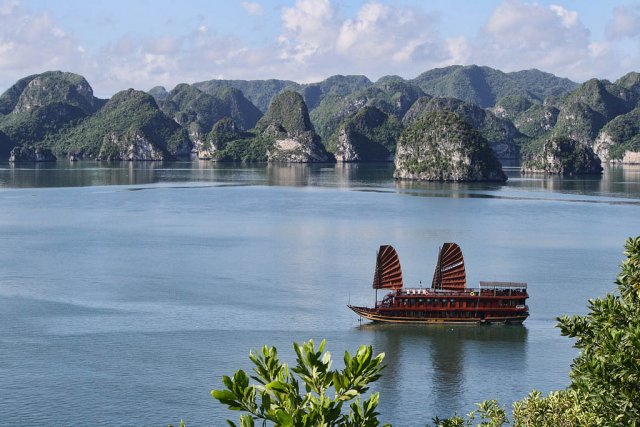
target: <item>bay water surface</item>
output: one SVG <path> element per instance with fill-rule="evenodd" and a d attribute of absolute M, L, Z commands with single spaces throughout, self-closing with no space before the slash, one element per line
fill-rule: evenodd
<path fill-rule="evenodd" d="M 343 352 L 367 343 L 386 355 L 383 376 L 372 389 L 380 392 L 381 419 L 397 426 L 424 426 L 434 418 L 469 412 L 477 401 L 494 398 L 507 405 L 535 388 L 545 392 L 567 387 L 570 364 L 578 352 L 555 326 L 557 315 L 586 313 L 587 300 L 613 291 L 625 238 L 640 233 L 640 167 L 608 167 L 602 177 L 564 178 L 522 175 L 510 169 L 508 184 L 444 184 L 394 182 L 392 164 L 263 166 L 221 165 L 197 161 L 164 163 L 70 163 L 0 166 L 0 423 L 25 426 L 161 426 L 184 419 L 188 426 L 223 426 L 225 419 L 239 417 L 212 399 L 209 390 L 221 387 L 221 377 L 249 367 L 248 352 L 265 344 L 277 346 L 282 359 L 294 364 L 293 341 L 325 340 L 339 368 Z M 399 253 L 406 286 L 430 286 L 440 244 L 452 241 L 462 246 L 469 284 L 476 286 L 479 280 L 523 281 L 529 284 L 530 317 L 523 326 L 416 326 L 361 323 L 345 304 L 372 305 L 372 281 L 377 246 L 391 243 Z"/>

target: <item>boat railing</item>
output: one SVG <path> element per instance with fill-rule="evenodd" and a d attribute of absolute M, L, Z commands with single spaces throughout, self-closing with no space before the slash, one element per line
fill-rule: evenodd
<path fill-rule="evenodd" d="M 505 287 L 494 287 L 466 288 L 463 290 L 457 291 L 426 288 L 404 289 L 398 290 L 398 295 L 404 296 L 407 295 L 414 295 L 435 296 L 439 297 L 467 295 L 472 297 L 475 296 L 485 296 L 489 295 L 494 296 L 523 296 L 527 295 L 526 283 L 525 286 Z M 514 283 L 514 285 L 523 285 L 518 283 Z"/>

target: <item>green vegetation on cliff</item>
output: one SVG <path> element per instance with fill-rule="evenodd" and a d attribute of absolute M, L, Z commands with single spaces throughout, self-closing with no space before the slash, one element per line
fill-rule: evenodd
<path fill-rule="evenodd" d="M 293 91 L 284 91 L 275 98 L 268 110 L 256 125 L 256 129 L 263 131 L 270 125 L 281 128 L 286 132 L 294 134 L 313 130 L 313 126 L 310 120 L 307 107 L 301 95 Z"/>
<path fill-rule="evenodd" d="M 261 111 L 266 112 L 273 99 L 281 92 L 286 89 L 295 89 L 300 86 L 294 81 L 270 79 L 268 80 L 212 80 L 195 83 L 192 86 L 206 93 L 213 94 L 217 93 L 221 89 L 230 87 L 240 90 L 248 100 L 249 100 Z"/>
<path fill-rule="evenodd" d="M 13 109 L 13 113 L 27 112 L 38 107 L 42 107 L 52 104 L 64 104 L 79 108 L 87 115 L 92 114 L 104 104 L 104 101 L 94 97 L 92 88 L 84 77 L 73 73 L 57 71 L 50 71 L 33 76 L 28 82 L 20 94 L 16 101 Z M 8 90 L 10 94 L 7 98 L 12 98 L 11 94 L 16 94 L 18 88 L 13 87 Z M 21 80 L 16 85 L 21 86 L 24 82 Z"/>
<path fill-rule="evenodd" d="M 564 175 L 595 174 L 599 174 L 602 172 L 601 161 L 590 147 L 584 144 L 572 139 L 564 137 L 554 137 L 545 141 L 537 153 L 523 163 L 522 170 L 526 172 L 534 172 Z"/>
<path fill-rule="evenodd" d="M 163 86 L 156 86 L 154 87 L 148 91 L 149 94 L 154 97 L 158 103 L 162 103 L 160 102 L 165 101 L 169 94 Z"/>
<path fill-rule="evenodd" d="M 332 161 L 331 156 L 326 152 L 312 126 L 306 105 L 302 97 L 299 93 L 287 90 L 277 95 L 264 116 L 259 120 L 254 129 L 244 132 L 239 132 L 227 121 L 218 122 L 214 127 L 208 138 L 211 142 L 213 151 L 212 156 L 215 160 L 224 161 L 260 161 L 299 162 Z"/>
<path fill-rule="evenodd" d="M 310 111 L 315 109 L 325 97 L 332 96 L 343 97 L 355 92 L 371 86 L 372 82 L 365 76 L 359 75 L 350 75 L 346 76 L 340 75 L 334 75 L 320 82 L 301 85 L 297 88 L 293 88 L 302 95 L 307 106 Z"/>
<path fill-rule="evenodd" d="M 439 181 L 506 181 L 506 177 L 500 164 L 485 138 L 476 130 L 458 115 L 449 111 L 435 110 L 424 114 L 412 124 L 404 129 L 398 141 L 395 160 L 396 170 L 394 176 L 400 179 L 409 179 Z"/>
<path fill-rule="evenodd" d="M 395 116 L 387 114 L 376 107 L 368 106 L 360 110 L 355 114 L 344 119 L 336 131 L 325 145 L 328 151 L 333 152 L 339 161 L 387 161 L 392 158 L 397 140 L 402 130 L 402 124 Z"/>
<path fill-rule="evenodd" d="M 98 156 L 104 141 L 110 134 L 124 136 L 133 130 L 139 131 L 156 147 L 170 155 L 188 154 L 191 148 L 186 132 L 174 121 L 162 113 L 151 95 L 143 92 L 130 89 L 116 93 L 100 111 L 84 120 L 78 125 L 60 134 L 53 143 L 52 148 L 54 152 L 60 154 L 73 153 L 82 158 L 94 158 Z"/>
<path fill-rule="evenodd" d="M 626 114 L 621 115 L 608 122 L 601 130 L 596 146 L 606 145 L 607 152 L 603 152 L 602 156 L 606 159 L 621 160 L 627 151 L 640 152 L 640 106 Z"/>
<path fill-rule="evenodd" d="M 535 103 L 530 97 L 519 95 L 511 95 L 499 99 L 493 109 L 493 113 L 498 117 L 508 119 L 512 121 L 535 104 Z"/>
<path fill-rule="evenodd" d="M 35 107 L 27 111 L 20 113 L 8 115 L 0 118 L 0 128 L 10 140 L 12 145 L 33 145 L 40 144 L 51 145 L 56 143 L 56 135 L 65 130 L 70 129 L 86 117 L 85 113 L 77 107 L 62 103 L 51 103 L 47 105 Z"/>
<path fill-rule="evenodd" d="M 211 132 L 207 135 L 207 139 L 203 149 L 211 153 L 211 158 L 218 161 L 255 162 L 263 162 L 267 160 L 267 151 L 272 146 L 273 141 L 260 136 L 259 132 L 254 130 L 248 131 L 242 131 L 230 117 L 225 117 L 213 125 Z"/>
<path fill-rule="evenodd" d="M 162 111 L 181 125 L 187 127 L 192 124 L 196 125 L 200 133 L 205 134 L 210 131 L 214 123 L 225 117 L 230 117 L 243 129 L 253 128 L 262 114 L 251 102 L 246 99 L 240 90 L 228 87 L 221 88 L 212 94 L 205 93 L 193 86 L 186 84 L 180 84 L 167 94 L 166 98 L 161 104 Z"/>
<path fill-rule="evenodd" d="M 417 99 L 425 95 L 417 86 L 405 82 L 388 79 L 378 82 L 374 85 L 353 93 L 348 96 L 329 96 L 324 99 L 317 108 L 311 112 L 311 119 L 318 133 L 325 142 L 329 140 L 344 118 L 354 114 L 365 106 L 374 106 L 384 112 L 396 116 L 399 120 Z"/>
<path fill-rule="evenodd" d="M 640 73 L 636 72 L 630 72 L 620 78 L 616 80 L 615 84 L 631 91 L 637 94 L 640 94 Z"/>
<path fill-rule="evenodd" d="M 577 84 L 567 79 L 559 78 L 551 74 L 542 72 L 534 69 L 510 73 L 506 73 L 489 67 L 481 67 L 476 65 L 462 66 L 457 65 L 427 71 L 410 81 L 416 84 L 427 94 L 438 97 L 451 97 L 474 103 L 484 108 L 493 107 L 498 100 L 506 96 L 519 95 L 541 100 L 549 96 L 560 96 L 575 88 Z"/>
<path fill-rule="evenodd" d="M 11 113 L 15 107 L 17 103 L 20 96 L 23 92 L 26 87 L 37 75 L 32 75 L 20 79 L 0 96 L 0 115 L 5 115 Z"/>
<path fill-rule="evenodd" d="M 465 121 L 481 133 L 484 138 L 488 140 L 493 150 L 499 158 L 512 159 L 518 160 L 519 145 L 525 138 L 508 119 L 498 117 L 489 110 L 483 109 L 474 104 L 453 98 L 437 98 L 423 97 L 416 101 L 402 119 L 405 126 L 415 122 L 423 115 L 431 111 L 444 110 L 456 113 Z"/>
<path fill-rule="evenodd" d="M 239 89 L 261 112 L 266 112 L 277 95 L 286 90 L 296 91 L 302 95 L 309 110 L 315 109 L 326 96 L 346 96 L 373 84 L 366 76 L 358 75 L 334 75 L 320 82 L 305 84 L 300 84 L 292 81 L 271 79 L 267 80 L 212 80 L 196 83 L 193 86 L 209 94 L 214 94 L 223 88 L 232 88 Z"/>
<path fill-rule="evenodd" d="M 18 145 L 25 145 L 30 146 L 50 143 L 58 133 L 75 125 L 82 119 L 93 113 L 98 108 L 103 105 L 103 101 L 94 97 L 91 87 L 83 77 L 76 74 L 57 71 L 52 71 L 23 78 L 7 90 L 0 98 L 0 129 L 8 140 L 4 143 L 0 153 L 4 158 L 7 154 L 6 148 Z"/>
<path fill-rule="evenodd" d="M 3 132 L 0 129 L 0 158 L 4 158 L 8 157 L 12 149 L 15 145 L 11 142 L 10 138 Z"/>

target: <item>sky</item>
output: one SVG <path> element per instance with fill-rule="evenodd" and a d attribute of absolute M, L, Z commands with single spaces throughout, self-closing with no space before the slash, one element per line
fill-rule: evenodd
<path fill-rule="evenodd" d="M 0 93 L 22 77 L 50 70 L 61 70 L 82 74 L 93 87 L 95 95 L 104 98 L 129 87 L 146 90 L 160 84 L 169 90 L 181 82 L 191 83 L 213 79 L 288 79 L 303 83 L 319 81 L 336 74 L 362 74 L 373 80 L 392 74 L 412 78 L 429 69 L 457 64 L 485 65 L 507 72 L 535 68 L 580 82 L 593 77 L 614 80 L 631 71 L 640 71 L 640 0 L 608 0 L 527 1 L 519 0 L 412 0 L 398 1 L 376 0 L 257 0 L 253 1 L 211 0 L 0 0 Z"/>

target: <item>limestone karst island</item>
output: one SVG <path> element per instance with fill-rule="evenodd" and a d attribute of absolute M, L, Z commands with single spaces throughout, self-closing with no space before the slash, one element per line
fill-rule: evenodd
<path fill-rule="evenodd" d="M 349 162 L 395 162 L 396 179 L 438 181 L 506 181 L 500 162 L 521 163 L 525 172 L 568 175 L 601 173 L 603 163 L 631 164 L 640 162 L 640 74 L 632 72 L 613 82 L 593 78 L 581 84 L 534 69 L 512 73 L 471 65 L 428 70 L 411 80 L 389 75 L 373 82 L 364 76 L 336 75 L 317 83 L 301 84 L 285 80 L 214 80 L 178 85 L 169 91 L 157 86 L 146 92 L 134 89 L 121 90 L 109 99 L 97 99 L 85 77 L 69 72 L 51 71 L 22 78 L 0 96 L 0 156 L 12 162 L 69 160 L 117 160 L 140 161 L 168 160 L 192 156 L 218 162 L 276 162 L 280 163 Z"/>

